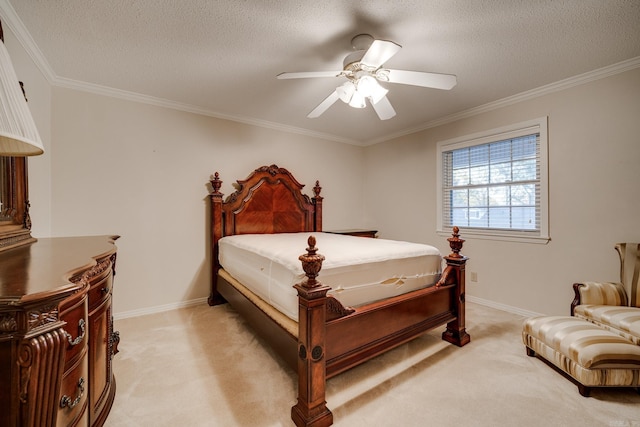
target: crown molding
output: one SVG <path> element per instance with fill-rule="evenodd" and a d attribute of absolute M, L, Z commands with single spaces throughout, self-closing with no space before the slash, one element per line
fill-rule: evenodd
<path fill-rule="evenodd" d="M 416 127 L 365 142 L 281 124 L 242 116 L 225 114 L 191 105 L 98 85 L 64 78 L 57 77 L 51 71 L 52 79 L 52 85 L 107 96 L 128 100 L 221 119 L 228 120 L 275 130 L 303 135 L 358 146 L 369 146 L 443 125 L 532 99 L 619 74 L 640 67 L 640 57 L 635 57 L 612 65 L 575 76 L 492 102 L 431 121 Z"/>
<path fill-rule="evenodd" d="M 0 0 L 0 16 L 2 20 L 15 36 L 35 64 L 41 72 L 49 84 L 53 85 L 56 79 L 56 76 L 47 60 L 38 47 L 11 4 L 6 0 Z"/>
<path fill-rule="evenodd" d="M 363 146 L 362 142 L 338 136 L 280 124 L 263 120 L 241 116 L 222 113 L 206 109 L 190 104 L 182 103 L 165 99 L 141 94 L 134 92 L 122 90 L 100 85 L 59 77 L 54 77 L 53 86 L 96 94 L 170 109 L 251 125 L 289 133 L 293 133 L 352 145 L 358 145 Z"/>
<path fill-rule="evenodd" d="M 366 145 L 373 145 L 400 137 L 415 133 L 494 110 L 556 92 L 632 70 L 640 67 L 640 57 L 636 57 L 612 65 L 588 72 L 537 88 L 466 110 L 431 121 L 419 126 L 372 140 Z"/>

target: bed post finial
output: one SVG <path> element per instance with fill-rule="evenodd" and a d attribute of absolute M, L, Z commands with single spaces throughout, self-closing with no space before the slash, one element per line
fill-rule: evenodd
<path fill-rule="evenodd" d="M 221 194 L 219 190 L 220 190 L 223 181 L 219 179 L 219 173 L 215 171 L 214 178 L 210 180 L 213 189 L 213 193 L 211 194 Z"/>
<path fill-rule="evenodd" d="M 322 232 L 322 204 L 323 198 L 320 194 L 322 188 L 317 180 L 313 188 L 314 196 L 312 199 L 314 206 L 315 204 L 314 222 L 313 227 L 314 231 L 318 232 Z"/>
<path fill-rule="evenodd" d="M 333 424 L 333 415 L 326 405 L 325 397 L 326 381 L 325 350 L 325 333 L 327 293 L 331 287 L 322 285 L 316 278 L 321 268 L 324 256 L 317 253 L 316 239 L 312 234 L 308 239 L 307 253 L 299 257 L 306 275 L 307 279 L 301 283 L 294 286 L 298 293 L 299 306 L 298 357 L 297 363 L 298 379 L 298 391 L 297 404 L 291 408 L 291 418 L 298 427 L 324 427 Z"/>
<path fill-rule="evenodd" d="M 302 263 L 302 266 L 307 278 L 301 285 L 306 288 L 310 289 L 321 285 L 316 279 L 324 261 L 325 257 L 321 254 L 317 254 L 317 248 L 315 247 L 316 239 L 312 234 L 308 239 L 307 253 L 300 256 L 299 259 Z"/>
<path fill-rule="evenodd" d="M 320 193 L 322 189 L 322 188 L 319 184 L 319 180 L 317 180 L 314 187 L 313 186 L 314 195 L 316 198 L 320 197 Z"/>
<path fill-rule="evenodd" d="M 455 258 L 462 258 L 463 256 L 459 254 L 465 240 L 459 238 L 459 227 L 454 226 L 452 232 L 452 237 L 447 239 L 449 242 L 452 252 L 448 257 Z"/>

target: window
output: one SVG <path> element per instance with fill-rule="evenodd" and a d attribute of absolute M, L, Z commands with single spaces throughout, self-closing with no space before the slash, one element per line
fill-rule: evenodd
<path fill-rule="evenodd" d="M 438 187 L 439 191 L 438 232 L 448 233 L 453 226 L 458 226 L 465 235 L 499 239 L 532 241 L 544 243 L 549 240 L 548 232 L 547 149 L 547 117 L 511 126 L 438 143 Z"/>

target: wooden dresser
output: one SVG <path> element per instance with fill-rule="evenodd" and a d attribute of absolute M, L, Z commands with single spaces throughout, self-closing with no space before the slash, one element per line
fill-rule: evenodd
<path fill-rule="evenodd" d="M 102 426 L 109 412 L 115 396 L 115 384 L 112 368 L 112 356 L 117 352 L 118 334 L 114 332 L 111 307 L 113 278 L 115 273 L 116 247 L 113 243 L 119 236 L 41 238 L 34 243 L 0 252 L 0 406 L 0 426 Z"/>

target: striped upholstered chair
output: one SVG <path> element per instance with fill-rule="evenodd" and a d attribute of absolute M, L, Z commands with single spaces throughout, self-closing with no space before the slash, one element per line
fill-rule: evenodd
<path fill-rule="evenodd" d="M 640 345 L 640 243 L 619 243 L 615 247 L 620 257 L 621 266 L 620 275 L 620 282 L 586 282 L 574 284 L 575 298 L 571 306 L 571 314 L 576 317 L 584 319 L 620 335 L 637 345 Z"/>

